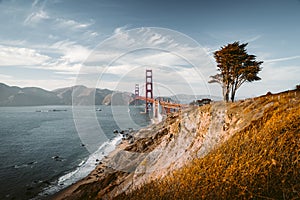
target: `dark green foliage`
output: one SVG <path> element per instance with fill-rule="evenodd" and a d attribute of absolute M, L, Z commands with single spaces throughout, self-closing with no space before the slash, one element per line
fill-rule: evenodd
<path fill-rule="evenodd" d="M 237 90 L 243 83 L 248 82 L 256 81 L 262 79 L 256 75 L 263 69 L 259 66 L 264 62 L 255 60 L 256 56 L 254 55 L 249 55 L 246 50 L 247 43 L 243 44 L 239 44 L 239 42 L 235 42 L 222 47 L 219 51 L 214 52 L 214 56 L 216 60 L 217 64 L 217 69 L 219 73 L 215 75 L 210 77 L 211 79 L 208 83 L 213 83 L 215 82 L 221 84 L 223 92 L 224 101 L 228 102 L 231 93 L 230 101 L 234 101 L 235 95 Z"/>

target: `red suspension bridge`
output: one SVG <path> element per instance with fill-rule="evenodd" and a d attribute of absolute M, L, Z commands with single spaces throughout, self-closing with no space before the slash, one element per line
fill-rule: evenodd
<path fill-rule="evenodd" d="M 152 70 L 147 68 L 146 72 L 146 76 L 145 93 L 145 97 L 141 96 L 140 95 L 139 88 L 139 84 L 135 84 L 135 100 L 141 100 L 145 101 L 145 112 L 147 113 L 153 109 L 154 115 L 156 118 L 157 116 L 159 107 L 160 105 L 162 109 L 162 113 L 168 114 L 169 113 L 178 111 L 184 108 L 188 105 L 176 103 L 164 100 L 162 97 L 154 98 L 153 93 L 153 81 Z"/>

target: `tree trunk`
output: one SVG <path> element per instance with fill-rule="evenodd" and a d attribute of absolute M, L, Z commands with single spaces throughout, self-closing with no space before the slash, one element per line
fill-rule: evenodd
<path fill-rule="evenodd" d="M 231 89 L 231 102 L 234 102 L 235 95 L 237 88 L 237 82 L 235 82 Z"/>
<path fill-rule="evenodd" d="M 236 90 L 233 90 L 231 94 L 231 101 L 234 102 L 234 101 Z"/>
<path fill-rule="evenodd" d="M 224 86 L 223 89 L 223 100 L 226 102 L 230 101 L 229 100 L 229 93 L 230 91 L 229 86 Z"/>
<path fill-rule="evenodd" d="M 225 101 L 228 102 L 229 102 L 229 93 L 227 92 L 225 96 Z"/>

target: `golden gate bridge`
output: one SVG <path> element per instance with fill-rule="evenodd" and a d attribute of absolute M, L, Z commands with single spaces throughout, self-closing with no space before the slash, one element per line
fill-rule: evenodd
<path fill-rule="evenodd" d="M 162 97 L 154 98 L 153 93 L 153 81 L 152 70 L 150 69 L 146 69 L 146 75 L 145 92 L 145 96 L 140 96 L 139 88 L 139 84 L 135 84 L 135 101 L 137 100 L 141 100 L 145 101 L 145 112 L 147 113 L 153 109 L 154 116 L 157 117 L 159 110 L 159 106 L 161 106 L 163 115 L 164 114 L 168 114 L 172 112 L 176 112 L 179 111 L 184 108 L 188 107 L 188 105 L 172 102 L 168 100 L 164 100 Z"/>

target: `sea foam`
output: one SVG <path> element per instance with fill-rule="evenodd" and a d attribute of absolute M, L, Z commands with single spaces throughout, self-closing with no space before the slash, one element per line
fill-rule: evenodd
<path fill-rule="evenodd" d="M 122 139 L 122 135 L 118 135 L 112 139 L 105 142 L 98 148 L 98 150 L 91 154 L 90 155 L 87 159 L 82 161 L 75 170 L 72 171 L 60 177 L 56 183 L 44 189 L 35 199 L 38 199 L 38 197 L 51 195 L 63 189 L 80 180 L 88 175 L 91 171 L 95 169 L 95 167 L 103 158 L 116 148 L 116 146 L 120 143 Z"/>

